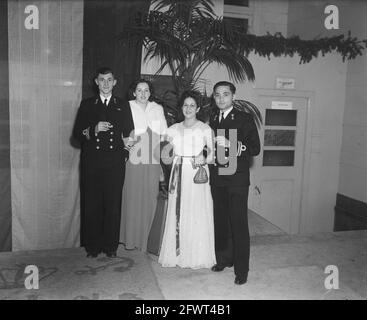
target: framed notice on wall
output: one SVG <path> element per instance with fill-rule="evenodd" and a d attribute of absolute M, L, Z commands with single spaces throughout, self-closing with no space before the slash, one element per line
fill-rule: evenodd
<path fill-rule="evenodd" d="M 292 101 L 272 101 L 271 104 L 271 109 L 276 109 L 291 110 L 293 109 L 293 105 Z"/>
<path fill-rule="evenodd" d="M 287 78 L 277 77 L 276 80 L 276 89 L 295 89 L 295 79 L 293 78 Z"/>

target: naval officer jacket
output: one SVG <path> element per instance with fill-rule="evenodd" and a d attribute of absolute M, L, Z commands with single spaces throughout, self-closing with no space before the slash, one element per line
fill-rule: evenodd
<path fill-rule="evenodd" d="M 219 108 L 212 114 L 209 120 L 209 126 L 213 129 L 215 137 L 224 135 L 226 139 L 230 141 L 230 147 L 222 147 L 215 144 L 214 163 L 210 165 L 210 183 L 215 186 L 248 186 L 250 182 L 249 165 L 250 167 L 250 158 L 259 154 L 260 150 L 260 142 L 257 128 L 252 115 L 248 113 L 239 110 L 234 107 L 219 125 Z M 236 129 L 232 131 L 232 139 L 230 139 L 230 129 Z M 221 172 L 219 168 L 226 169 Z M 233 139 L 233 132 L 235 135 L 235 139 Z M 230 168 L 231 163 L 235 165 Z"/>
<path fill-rule="evenodd" d="M 77 115 L 73 131 L 73 137 L 80 142 L 82 150 L 82 165 L 89 167 L 106 167 L 116 165 L 125 161 L 128 156 L 128 152 L 125 147 L 122 137 L 128 137 L 134 128 L 130 107 L 128 103 L 121 99 L 113 95 L 110 100 L 108 107 L 104 105 L 99 96 L 91 98 L 85 99 L 81 102 Z M 106 121 L 112 124 L 113 127 L 107 131 L 101 131 L 95 135 L 95 128 L 99 121 Z"/>

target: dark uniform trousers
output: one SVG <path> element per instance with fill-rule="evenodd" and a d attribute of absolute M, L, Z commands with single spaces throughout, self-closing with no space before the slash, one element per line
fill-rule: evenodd
<path fill-rule="evenodd" d="M 121 214 L 121 199 L 125 173 L 124 153 L 108 152 L 101 151 L 100 155 L 107 162 L 113 160 L 116 156 L 120 160 L 117 165 L 107 166 L 103 168 L 98 167 L 92 168 L 88 168 L 86 174 L 83 174 L 84 198 L 90 200 L 85 202 L 85 218 L 82 227 L 83 238 L 85 247 L 88 252 L 112 252 L 117 250 L 119 241 L 119 237 Z"/>
<path fill-rule="evenodd" d="M 243 186 L 235 186 L 231 187 L 215 186 L 211 185 L 211 189 L 214 207 L 215 245 L 217 264 L 224 265 L 234 264 L 234 271 L 236 275 L 240 275 L 249 270 L 250 244 L 247 209 L 247 203 L 249 187 Z"/>
<path fill-rule="evenodd" d="M 119 239 L 121 208 L 121 200 L 125 174 L 125 163 L 129 152 L 123 148 L 125 147 L 122 137 L 128 137 L 134 128 L 129 104 L 117 97 L 112 96 L 108 106 L 104 105 L 98 96 L 93 98 L 83 100 L 79 109 L 73 131 L 73 136 L 81 142 L 82 149 L 81 156 L 81 198 L 83 202 L 81 216 L 81 228 L 82 244 L 89 253 L 107 252 L 113 252 L 117 250 Z M 106 132 L 100 132 L 96 135 L 94 130 L 99 121 L 108 121 L 114 126 Z"/>
<path fill-rule="evenodd" d="M 250 243 L 247 208 L 250 179 L 249 169 L 250 157 L 257 155 L 260 151 L 260 143 L 257 128 L 252 116 L 242 111 L 233 108 L 222 122 L 219 124 L 219 110 L 211 116 L 209 124 L 214 131 L 214 136 L 225 135 L 226 139 L 230 141 L 230 147 L 224 147 L 215 145 L 215 162 L 210 165 L 210 181 L 214 207 L 214 217 L 215 247 L 217 264 L 224 266 L 234 264 L 234 271 L 237 276 L 245 275 L 249 269 Z M 226 169 L 232 166 L 230 161 L 235 161 L 236 165 L 233 170 L 224 175 L 219 168 Z M 235 142 L 231 136 L 235 132 Z M 221 163 L 222 159 L 227 159 L 225 163 Z"/>

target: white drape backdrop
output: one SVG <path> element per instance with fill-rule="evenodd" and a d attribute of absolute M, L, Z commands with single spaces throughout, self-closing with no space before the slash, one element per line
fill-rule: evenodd
<path fill-rule="evenodd" d="M 73 148 L 69 141 L 76 112 L 81 99 L 82 77 L 83 15 L 83 0 L 43 0 L 37 1 L 9 0 L 8 7 L 9 40 L 10 114 L 12 226 L 13 251 L 29 249 L 44 249 L 79 246 L 80 225 L 79 174 L 79 150 Z M 39 29 L 28 30 L 25 26 L 25 19 L 30 15 L 24 12 L 27 5 L 35 5 L 39 11 Z"/>

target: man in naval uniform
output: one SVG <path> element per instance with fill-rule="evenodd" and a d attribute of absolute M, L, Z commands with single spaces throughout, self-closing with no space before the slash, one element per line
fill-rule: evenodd
<path fill-rule="evenodd" d="M 125 146 L 123 138 L 128 138 L 134 127 L 129 104 L 111 93 L 116 83 L 112 70 L 108 68 L 102 68 L 96 71 L 95 82 L 100 92 L 97 96 L 83 100 L 78 111 L 73 131 L 73 137 L 81 143 L 81 193 L 84 198 L 84 208 L 82 223 L 83 244 L 87 252 L 87 257 L 97 257 L 99 253 L 103 252 L 109 257 L 115 257 L 118 246 L 121 214 L 120 205 L 125 173 L 125 163 L 128 156 L 128 145 Z"/>
<path fill-rule="evenodd" d="M 209 123 L 214 132 L 215 140 L 215 161 L 210 166 L 210 181 L 214 207 L 215 248 L 217 264 L 212 267 L 212 271 L 219 272 L 225 268 L 234 266 L 235 284 L 241 285 L 247 282 L 250 250 L 247 208 L 248 194 L 250 181 L 249 168 L 250 157 L 258 155 L 260 151 L 260 143 L 257 128 L 252 116 L 233 107 L 236 89 L 231 82 L 222 81 L 215 84 L 213 91 L 213 96 L 218 109 L 211 115 Z"/>

